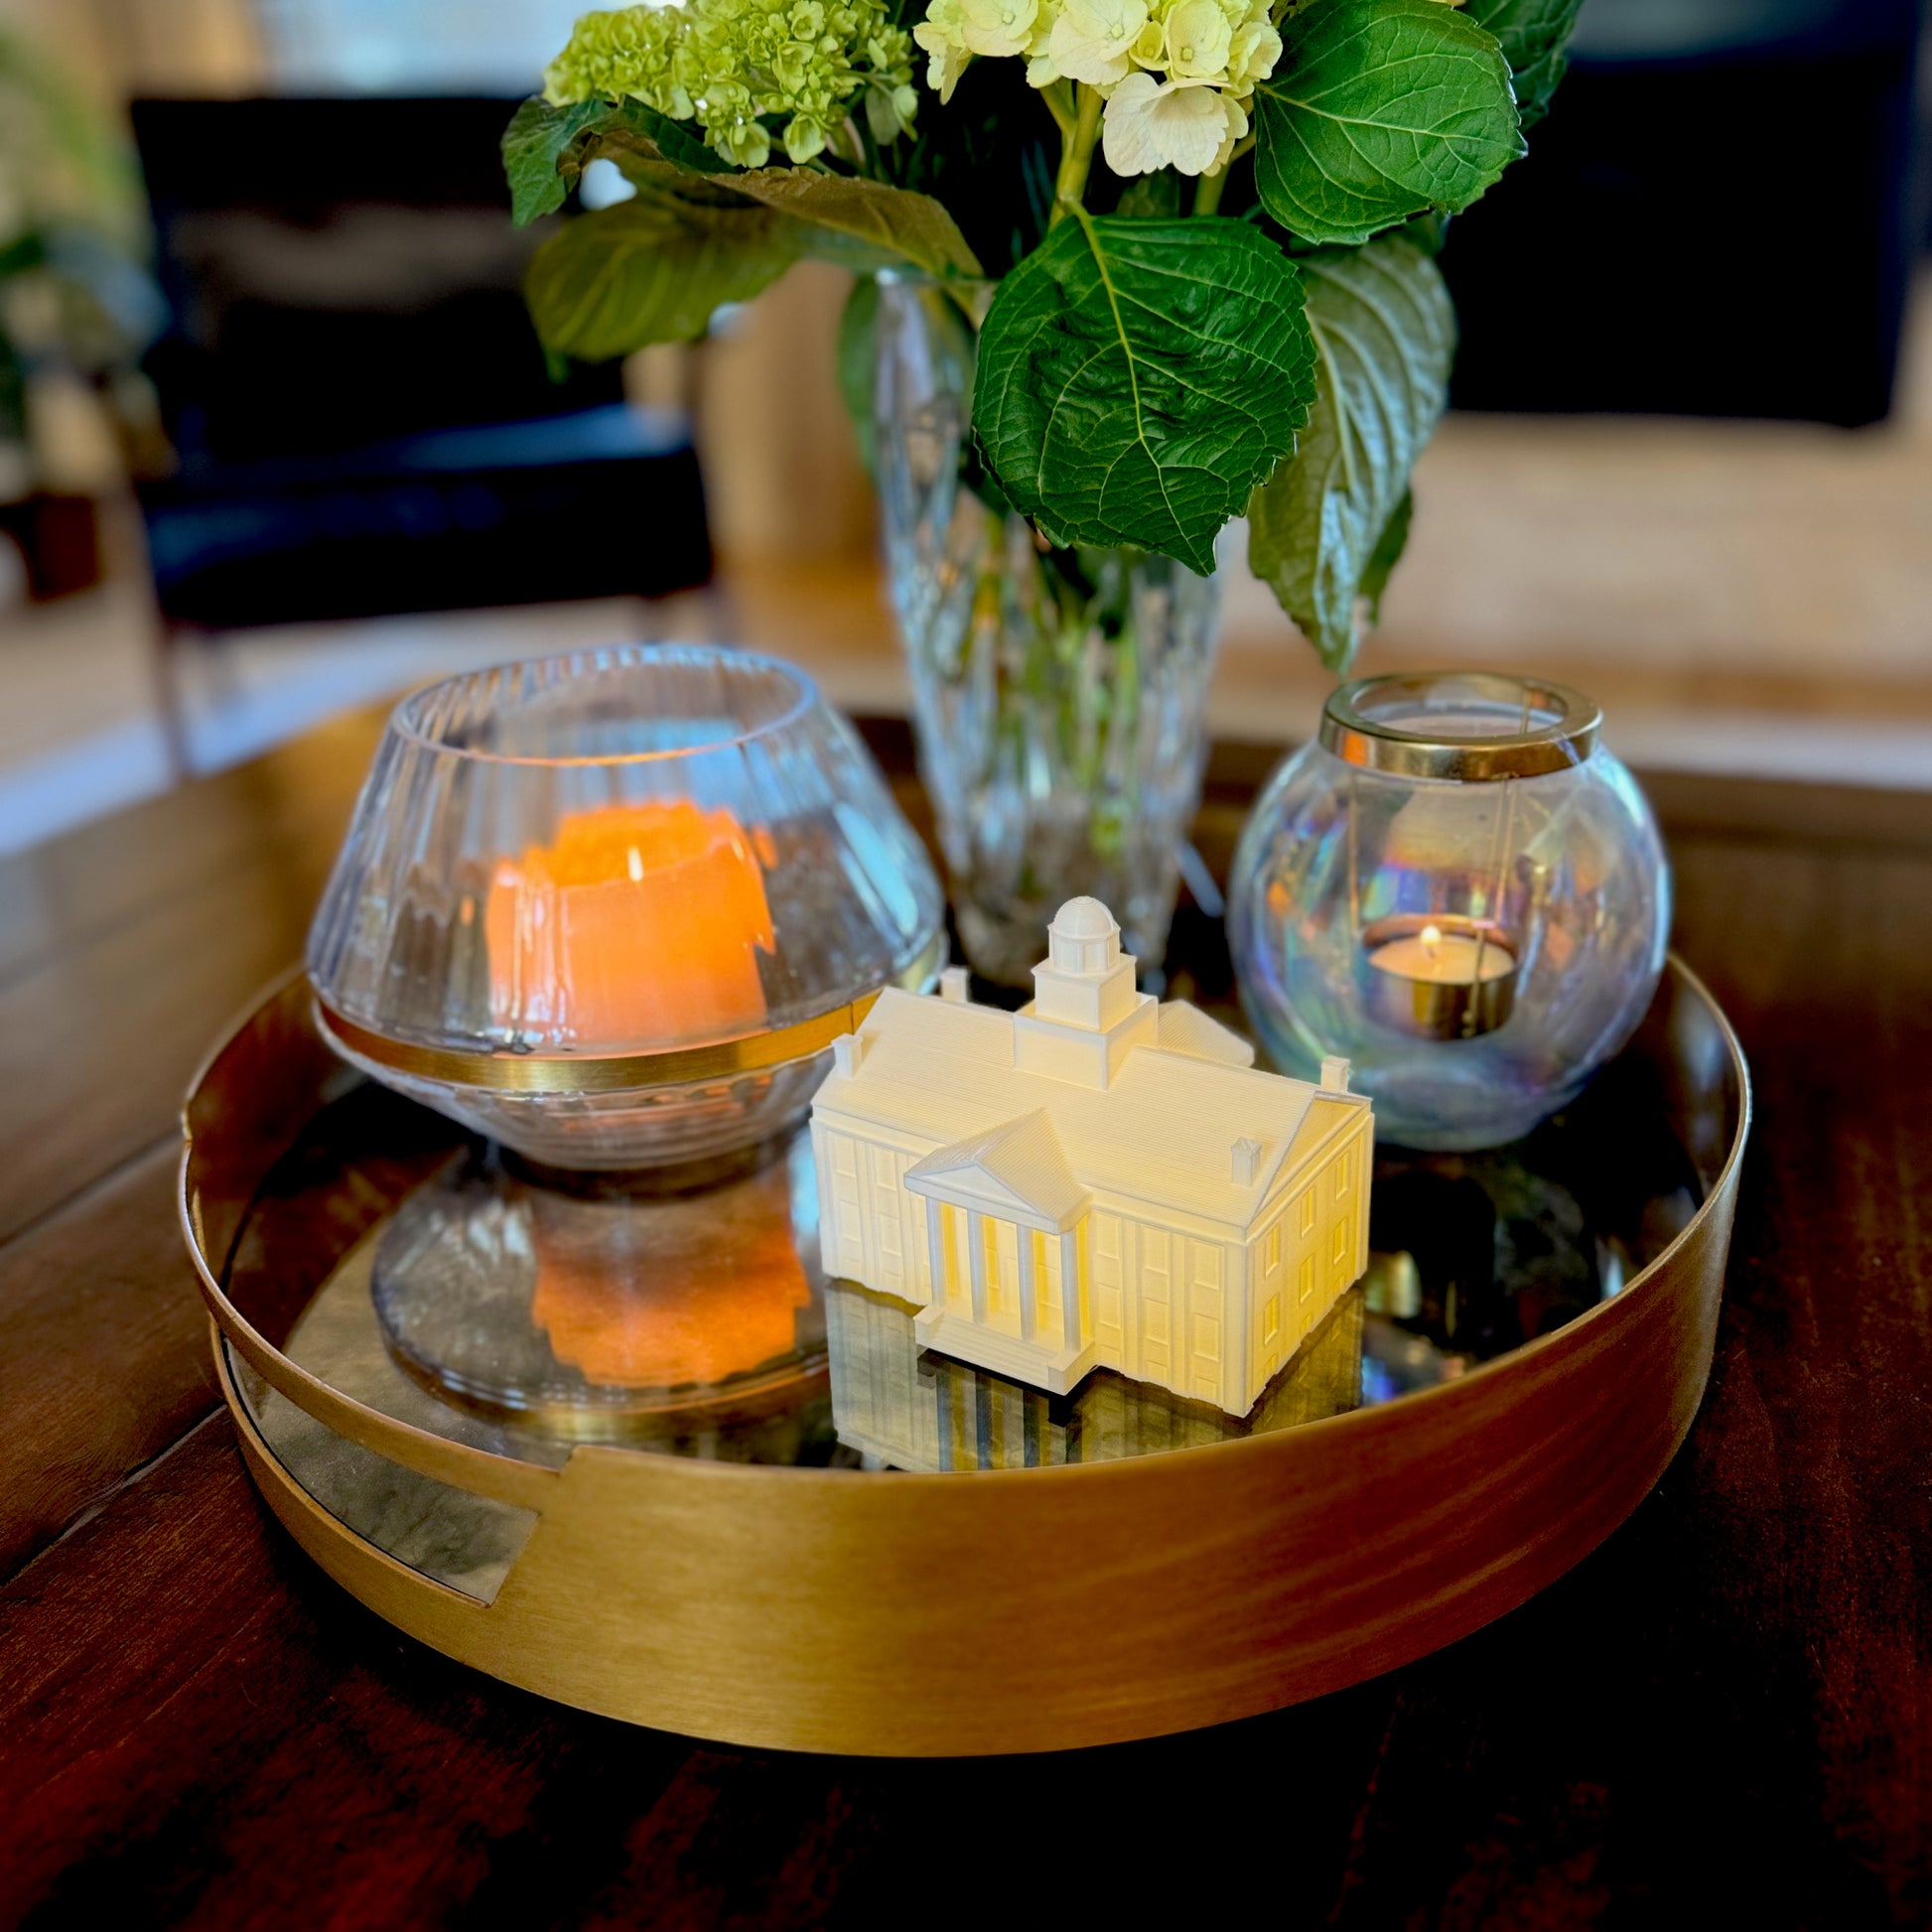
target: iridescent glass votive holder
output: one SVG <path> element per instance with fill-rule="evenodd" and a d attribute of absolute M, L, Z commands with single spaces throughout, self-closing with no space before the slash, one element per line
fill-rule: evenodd
<path fill-rule="evenodd" d="M 394 712 L 310 934 L 307 961 L 322 1026 L 340 1053 L 369 1074 L 543 1165 L 566 1170 L 630 1170 L 707 1158 L 766 1140 L 798 1118 L 823 1076 L 832 1042 L 887 984 L 926 985 L 943 961 L 943 897 L 929 862 L 857 736 L 799 671 L 763 656 L 706 645 L 625 645 L 519 663 L 452 678 L 411 695 Z"/>
<path fill-rule="evenodd" d="M 1317 740 L 1286 759 L 1263 790 L 1236 851 L 1229 896 L 1230 942 L 1244 1005 L 1262 1042 L 1283 1070 L 1310 1075 L 1330 1053 L 1350 1059 L 1353 1084 L 1373 1097 L 1378 1137 L 1421 1149 L 1471 1149 L 1515 1140 L 1570 1101 L 1626 1039 L 1649 1003 L 1663 966 L 1670 919 L 1670 883 L 1655 819 L 1627 770 L 1599 742 L 1600 716 L 1592 701 L 1556 683 L 1480 673 L 1433 673 L 1357 680 L 1330 696 Z"/>

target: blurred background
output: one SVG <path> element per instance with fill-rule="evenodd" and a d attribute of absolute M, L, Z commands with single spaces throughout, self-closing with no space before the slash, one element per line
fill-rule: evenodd
<path fill-rule="evenodd" d="M 851 710 L 900 709 L 905 692 L 874 560 L 873 508 L 832 376 L 843 276 L 807 263 L 707 341 L 554 380 L 523 315 L 517 280 L 535 236 L 510 229 L 495 140 L 579 10 L 574 0 L 0 0 L 0 851 L 16 850 L 449 669 L 621 637 L 713 634 L 801 660 Z M 1455 224 L 1444 259 L 1463 320 L 1453 410 L 1418 471 L 1415 533 L 1362 669 L 1456 663 L 1541 671 L 1581 685 L 1605 704 L 1614 744 L 1632 763 L 1932 789 L 1932 77 L 1917 0 L 1587 0 L 1558 105 L 1499 189 Z M 1276 741 L 1306 734 L 1331 680 L 1241 564 L 1239 533 L 1226 547 L 1230 617 L 1210 714 L 1220 736 Z"/>

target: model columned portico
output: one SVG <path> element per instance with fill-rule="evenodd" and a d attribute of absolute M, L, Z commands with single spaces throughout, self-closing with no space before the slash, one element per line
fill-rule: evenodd
<path fill-rule="evenodd" d="M 1191 1006 L 1139 993 L 1112 914 L 1095 899 L 1073 899 L 1055 917 L 1032 1005 L 1017 1016 L 966 1002 L 963 974 L 950 974 L 937 997 L 887 991 L 857 1033 L 841 1039 L 813 1115 L 825 1259 L 832 1272 L 914 1305 L 920 1341 L 966 1361 L 1062 1394 L 1098 1363 L 1242 1414 L 1365 1264 L 1372 1126 L 1367 1099 L 1348 1092 L 1346 1062 L 1327 1061 L 1318 1085 L 1254 1070 L 1250 1045 Z"/>

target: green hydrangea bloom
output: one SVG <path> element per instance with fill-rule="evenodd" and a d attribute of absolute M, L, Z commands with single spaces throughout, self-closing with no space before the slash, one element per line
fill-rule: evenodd
<path fill-rule="evenodd" d="M 693 118 L 693 103 L 676 78 L 676 56 L 688 20 L 684 9 L 672 6 L 637 6 L 620 10 L 588 13 L 577 20 L 569 43 L 545 71 L 545 93 L 554 105 L 602 97 L 614 100 L 628 95 L 675 119 Z"/>
<path fill-rule="evenodd" d="M 908 129 L 916 106 L 910 37 L 894 23 L 886 0 L 691 0 L 688 6 L 641 6 L 584 16 L 545 76 L 546 95 L 556 105 L 594 98 L 635 98 L 672 118 L 697 121 L 714 151 L 741 168 L 762 167 L 769 158 L 773 125 L 781 122 L 784 150 L 795 165 L 823 153 L 864 92 L 867 123 L 874 139 L 884 144 Z"/>

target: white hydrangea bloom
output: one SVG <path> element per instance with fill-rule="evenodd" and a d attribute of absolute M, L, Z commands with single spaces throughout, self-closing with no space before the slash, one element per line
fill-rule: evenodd
<path fill-rule="evenodd" d="M 1251 93 L 1256 83 L 1270 74 L 1281 58 L 1284 43 L 1263 10 L 1239 24 L 1232 31 L 1227 61 L 1229 84 L 1236 93 L 1244 97 Z"/>
<path fill-rule="evenodd" d="M 1231 26 L 1217 0 L 1179 0 L 1165 21 L 1166 69 L 1173 80 L 1194 79 L 1219 83 L 1225 79 L 1231 37 Z"/>
<path fill-rule="evenodd" d="M 966 44 L 962 0 L 931 0 L 925 20 L 913 29 L 912 39 L 928 56 L 927 85 L 938 93 L 942 103 L 950 100 L 953 90 L 973 57 Z"/>
<path fill-rule="evenodd" d="M 1029 57 L 1028 79 L 1034 88 L 1042 89 L 1065 77 L 1054 63 L 1050 53 L 1051 37 L 1060 13 L 1060 0 L 1039 0 L 1027 52 Z"/>
<path fill-rule="evenodd" d="M 1270 0 L 930 0 L 926 19 L 912 34 L 929 58 L 928 82 L 946 100 L 972 57 L 1024 56 L 1035 89 L 1073 80 L 1095 88 L 1107 98 L 1102 152 L 1114 173 L 1132 176 L 1170 166 L 1192 176 L 1224 169 L 1250 124 L 1243 104 L 1282 58 L 1282 39 L 1270 19 Z"/>
<path fill-rule="evenodd" d="M 1027 52 L 1037 10 L 1037 0 L 958 0 L 964 45 L 970 54 L 992 58 L 1014 57 Z"/>
<path fill-rule="evenodd" d="M 1131 47 L 1150 18 L 1145 0 L 1064 0 L 1049 41 L 1048 57 L 1060 75 L 1103 88 L 1112 86 L 1129 73 Z"/>
<path fill-rule="evenodd" d="M 1224 93 L 1222 97 L 1227 120 L 1227 126 L 1222 146 L 1208 173 L 1219 173 L 1229 165 L 1235 145 L 1249 132 L 1249 118 L 1240 100 L 1232 94 Z"/>
<path fill-rule="evenodd" d="M 1154 17 L 1149 20 L 1130 48 L 1130 59 L 1140 68 L 1153 70 L 1165 69 L 1167 55 L 1166 23 L 1162 18 Z"/>
<path fill-rule="evenodd" d="M 1184 175 L 1197 176 L 1215 169 L 1246 130 L 1246 116 L 1236 102 L 1217 87 L 1201 81 L 1177 80 L 1162 84 L 1144 70 L 1126 74 L 1107 98 L 1103 128 L 1103 151 L 1108 167 L 1122 178 L 1152 173 L 1171 166 Z"/>

